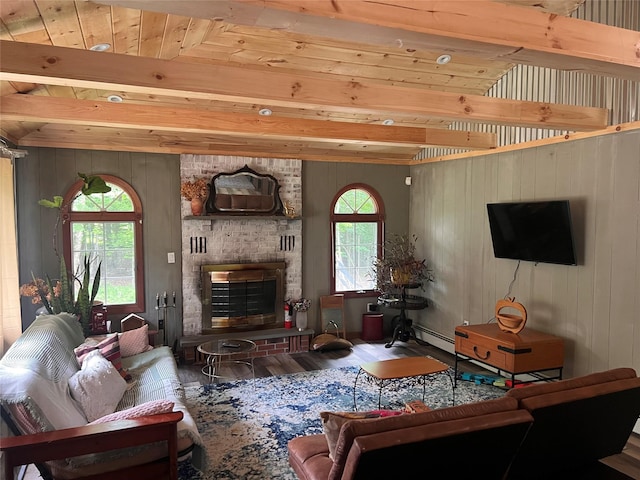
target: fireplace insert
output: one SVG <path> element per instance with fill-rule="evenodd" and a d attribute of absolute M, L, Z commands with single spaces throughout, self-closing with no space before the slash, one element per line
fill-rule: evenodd
<path fill-rule="evenodd" d="M 205 265 L 201 265 L 202 295 L 202 330 L 203 334 L 232 332 L 282 327 L 284 323 L 283 305 L 284 301 L 283 287 L 285 266 L 283 261 L 273 263 L 254 263 Z"/>

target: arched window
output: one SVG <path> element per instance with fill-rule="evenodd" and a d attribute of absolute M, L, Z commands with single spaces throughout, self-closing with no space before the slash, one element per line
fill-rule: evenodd
<path fill-rule="evenodd" d="M 376 283 L 373 266 L 374 260 L 381 255 L 384 224 L 384 206 L 381 198 L 377 192 L 369 186 L 364 184 L 351 184 L 340 190 L 332 201 L 331 226 L 332 254 L 332 293 L 343 293 L 347 296 L 355 296 L 374 292 Z"/>
<path fill-rule="evenodd" d="M 92 277 L 101 261 L 101 274 L 100 287 L 96 298 L 108 307 L 109 314 L 140 312 L 145 311 L 144 278 L 144 260 L 142 232 L 142 204 L 137 194 L 129 184 L 120 178 L 109 175 L 99 175 L 111 188 L 110 192 L 103 194 L 81 195 L 83 180 L 79 180 L 67 191 L 63 202 L 64 208 L 62 213 L 63 227 L 63 247 L 66 262 L 72 272 L 76 272 L 82 269 L 85 255 L 91 259 Z"/>

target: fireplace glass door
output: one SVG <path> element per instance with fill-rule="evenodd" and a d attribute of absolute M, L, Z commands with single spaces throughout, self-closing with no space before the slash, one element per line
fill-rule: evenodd
<path fill-rule="evenodd" d="M 258 264 L 210 265 L 202 265 L 203 310 L 203 333 L 218 333 L 240 329 L 247 330 L 280 327 L 279 323 L 283 323 L 282 310 L 282 287 L 284 264 Z"/>

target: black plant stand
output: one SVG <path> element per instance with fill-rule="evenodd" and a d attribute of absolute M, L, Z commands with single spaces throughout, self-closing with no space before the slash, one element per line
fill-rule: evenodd
<path fill-rule="evenodd" d="M 391 323 L 395 325 L 391 341 L 384 345 L 386 348 L 390 348 L 396 340 L 407 342 L 412 339 L 421 345 L 428 346 L 429 344 L 416 336 L 414 328 L 412 326 L 412 320 L 406 314 L 406 310 L 421 310 L 427 307 L 428 303 L 426 298 L 414 295 L 407 294 L 406 290 L 418 288 L 421 284 L 404 284 L 399 287 L 400 293 L 388 293 L 381 295 L 378 299 L 378 303 L 386 307 L 400 310 L 399 315 L 394 316 Z"/>

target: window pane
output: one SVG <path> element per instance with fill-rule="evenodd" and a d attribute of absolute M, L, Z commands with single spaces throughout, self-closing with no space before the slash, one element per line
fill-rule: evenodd
<path fill-rule="evenodd" d="M 363 190 L 355 190 L 356 196 L 356 213 L 376 213 L 375 203 L 371 197 L 369 193 Z"/>
<path fill-rule="evenodd" d="M 92 278 L 99 261 L 102 261 L 101 270 L 101 283 L 96 300 L 102 301 L 105 305 L 122 304 L 132 304 L 136 301 L 135 278 L 135 238 L 133 222 L 71 222 L 73 271 L 77 271 L 78 266 L 82 267 L 84 255 L 88 255 L 97 261 L 92 262 Z"/>
<path fill-rule="evenodd" d="M 371 196 L 367 191 L 360 189 L 351 189 L 341 195 L 337 201 L 334 209 L 334 213 L 341 214 L 351 214 L 355 213 L 364 214 L 368 214 L 377 213 L 377 207 L 375 202 Z"/>
<path fill-rule="evenodd" d="M 111 183 L 106 184 L 112 188 L 110 192 L 103 194 L 93 194 L 88 196 L 80 194 L 72 203 L 72 210 L 80 212 L 95 212 L 99 211 L 118 212 L 130 212 L 134 211 L 133 203 L 130 197 L 119 187 Z"/>
<path fill-rule="evenodd" d="M 130 212 L 134 211 L 133 203 L 130 197 L 120 188 L 114 185 L 111 185 L 112 189 L 111 191 L 103 195 L 103 204 L 106 211 L 113 212 Z"/>
<path fill-rule="evenodd" d="M 370 290 L 374 288 L 375 283 L 371 274 L 373 262 L 376 254 L 377 228 L 377 222 L 348 223 L 344 222 L 336 222 L 335 255 L 336 291 L 347 291 Z"/>
<path fill-rule="evenodd" d="M 351 192 L 347 192 L 341 196 L 336 203 L 335 210 L 334 208 L 334 213 L 338 213 L 345 214 L 353 213 L 354 210 L 353 203 L 348 201 L 349 193 Z"/>

